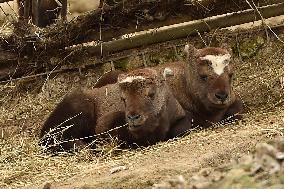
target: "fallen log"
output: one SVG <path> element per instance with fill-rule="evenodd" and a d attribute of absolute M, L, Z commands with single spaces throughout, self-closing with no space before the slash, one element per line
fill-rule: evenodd
<path fill-rule="evenodd" d="M 103 7 L 80 16 L 70 22 L 57 25 L 38 31 L 40 35 L 40 40 L 37 41 L 36 48 L 40 51 L 44 50 L 47 52 L 73 45 L 94 40 L 103 41 L 108 41 L 114 38 L 118 38 L 124 34 L 129 33 L 146 30 L 154 27 L 158 27 L 196 19 L 205 18 L 209 16 L 221 14 L 231 11 L 243 10 L 245 8 L 249 8 L 248 4 L 242 0 L 222 0 L 206 1 L 199 3 L 193 3 L 189 4 L 187 0 L 169 0 L 165 1 L 161 0 L 125 0 L 111 7 Z M 261 4 L 267 4 L 267 1 L 263 0 L 257 0 L 254 2 Z M 276 2 L 283 2 L 280 0 L 274 0 L 269 3 Z"/>
<path fill-rule="evenodd" d="M 262 19 L 257 12 L 253 9 L 248 9 L 248 10 L 231 13 L 220 15 L 198 20 L 171 25 L 149 30 L 144 32 L 140 32 L 131 34 L 123 38 L 107 42 L 104 42 L 94 46 L 89 46 L 85 47 L 89 54 L 98 55 L 103 55 L 111 52 L 115 52 L 152 44 L 176 39 L 180 38 L 184 38 L 195 33 L 209 31 L 213 29 L 220 28 L 237 25 L 258 20 Z M 258 8 L 263 18 L 267 18 L 282 15 L 284 11 L 284 3 L 280 3 L 278 4 L 271 5 L 260 7 Z"/>
<path fill-rule="evenodd" d="M 15 1 L 13 0 L 0 0 L 0 3 L 6 3 L 4 2 Z"/>

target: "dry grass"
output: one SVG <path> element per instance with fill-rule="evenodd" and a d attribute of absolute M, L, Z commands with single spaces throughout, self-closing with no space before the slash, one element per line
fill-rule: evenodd
<path fill-rule="evenodd" d="M 284 58 L 283 44 L 277 40 L 269 43 L 265 43 L 264 45 L 255 56 L 249 59 L 244 60 L 240 62 L 238 67 L 238 71 L 235 78 L 236 90 L 240 95 L 247 105 L 249 107 L 252 109 L 271 109 L 282 104 L 283 100 L 283 83 L 282 79 L 284 75 L 284 70 L 283 66 Z"/>
<path fill-rule="evenodd" d="M 245 127 L 258 129 L 264 135 L 270 137 L 279 136 L 283 136 L 284 120 L 280 118 L 284 116 L 284 111 L 281 109 L 283 101 L 284 53 L 283 48 L 283 44 L 277 41 L 272 40 L 262 47 L 254 57 L 240 61 L 237 66 L 237 71 L 235 79 L 236 89 L 247 106 L 247 112 L 244 121 L 227 125 L 216 125 L 217 128 L 193 132 L 188 136 L 161 143 L 144 149 L 128 150 L 120 150 L 116 142 L 110 145 L 104 145 L 100 146 L 98 151 L 95 155 L 87 149 L 82 150 L 73 155 L 67 154 L 61 154 L 57 156 L 52 156 L 43 152 L 43 151 L 38 145 L 38 130 L 49 113 L 67 92 L 78 86 L 85 86 L 90 87 L 96 82 L 97 74 L 93 72 L 89 72 L 84 75 L 80 75 L 75 73 L 69 75 L 65 74 L 59 75 L 46 81 L 46 77 L 35 81 L 30 81 L 11 83 L 0 86 L 0 103 L 1 107 L 0 122 L 0 188 L 18 188 L 32 186 L 39 186 L 46 182 L 62 181 L 75 175 L 84 177 L 85 175 L 89 174 L 90 170 L 99 172 L 105 169 L 121 164 L 125 164 L 130 165 L 141 159 L 145 158 L 148 154 L 157 153 L 175 148 L 175 146 L 191 143 L 193 140 L 205 143 L 209 141 L 202 141 L 205 136 L 210 139 L 218 128 L 226 128 L 233 130 Z"/>

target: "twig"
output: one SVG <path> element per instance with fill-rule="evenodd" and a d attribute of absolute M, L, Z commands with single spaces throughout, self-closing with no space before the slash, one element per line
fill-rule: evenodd
<path fill-rule="evenodd" d="M 128 126 L 128 123 L 125 124 L 120 126 L 119 126 L 104 132 L 94 135 L 92 135 L 84 137 L 72 139 L 59 142 L 59 143 L 51 145 L 50 145 L 46 148 L 54 147 L 64 143 L 77 141 L 87 139 L 93 138 L 106 134 L 108 134 L 113 131 L 124 127 Z"/>
<path fill-rule="evenodd" d="M 267 25 L 265 24 L 265 20 L 264 19 L 258 10 L 253 1 L 253 0 L 252 1 L 252 2 L 254 6 L 255 7 L 252 6 L 248 0 L 246 0 L 246 2 L 251 8 L 252 9 L 256 10 L 256 11 L 259 15 L 261 17 L 262 25 L 265 26 L 266 26 L 265 29 L 267 40 L 268 42 L 269 40 L 269 35 L 267 29 Z"/>
<path fill-rule="evenodd" d="M 50 72 L 47 76 L 47 77 L 42 87 L 42 92 L 44 92 L 44 88 L 51 74 L 52 73 L 53 73 L 58 66 L 57 64 Z"/>
<path fill-rule="evenodd" d="M 198 30 L 196 30 L 196 31 L 198 35 L 201 39 L 205 46 L 206 48 L 208 46 L 203 38 Z"/>
<path fill-rule="evenodd" d="M 217 30 L 216 28 L 211 36 L 208 46 L 210 47 L 213 39 L 216 33 L 219 29 L 218 27 Z"/>
<path fill-rule="evenodd" d="M 29 76 L 25 76 L 20 78 L 11 79 L 3 81 L 0 81 L 0 84 L 12 82 L 22 80 L 34 78 L 50 74 L 50 72 L 46 72 L 42 73 Z M 67 69 L 63 69 L 61 70 L 56 70 L 52 72 L 53 74 L 56 73 L 62 72 L 66 70 L 69 70 Z"/>
<path fill-rule="evenodd" d="M 252 2 L 254 6 L 254 8 L 257 12 L 261 18 L 264 25 L 265 24 L 267 28 L 268 26 L 268 28 L 279 41 L 284 44 L 284 41 L 280 38 L 279 37 L 272 29 L 264 20 L 264 19 L 258 8 L 255 4 L 253 0 Z"/>
<path fill-rule="evenodd" d="M 14 16 L 18 17 L 17 16 L 17 11 L 14 10 L 8 2 L 7 0 L 6 3 L 9 7 L 12 11 L 13 9 Z M 12 1 L 14 0 L 10 0 Z"/>
<path fill-rule="evenodd" d="M 1 11 L 3 12 L 6 17 L 8 16 L 4 10 L 3 9 L 1 5 L 0 7 Z"/>
<path fill-rule="evenodd" d="M 143 53 L 142 51 L 142 55 L 143 63 L 144 67 L 149 67 L 147 65 L 147 61 L 145 55 L 144 51 Z"/>
<path fill-rule="evenodd" d="M 42 140 L 43 138 L 44 140 L 47 136 L 51 136 L 53 132 L 60 129 L 64 128 L 66 127 L 62 127 L 60 126 L 67 122 L 73 119 L 82 114 L 82 112 L 78 113 L 80 114 L 76 114 L 76 115 L 65 120 L 54 128 L 52 129 L 47 133 L 40 139 L 40 143 Z"/>

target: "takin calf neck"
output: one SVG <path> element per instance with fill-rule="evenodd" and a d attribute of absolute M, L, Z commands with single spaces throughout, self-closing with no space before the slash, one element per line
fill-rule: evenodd
<path fill-rule="evenodd" d="M 190 45 L 185 45 L 185 51 L 187 59 L 183 62 L 177 62 L 165 64 L 153 68 L 159 72 L 164 71 L 164 75 L 171 90 L 174 96 L 186 111 L 194 126 L 207 127 L 222 120 L 227 120 L 240 119 L 243 108 L 243 104 L 238 95 L 233 92 L 232 81 L 234 71 L 233 62 L 231 51 L 226 48 L 209 47 L 201 49 L 197 49 Z M 108 73 L 99 80 L 100 86 L 114 82 L 114 78 L 117 74 L 117 71 L 112 73 Z"/>
<path fill-rule="evenodd" d="M 174 137 L 182 133 L 190 127 L 188 119 L 186 118 L 184 110 L 172 94 L 167 84 L 160 73 L 154 70 L 145 68 L 133 71 L 127 74 L 123 74 L 118 77 L 118 83 L 107 85 L 103 87 L 90 90 L 76 91 L 65 96 L 48 118 L 42 127 L 40 136 L 42 145 L 54 147 L 56 146 L 55 150 L 62 150 L 71 149 L 75 143 L 86 143 L 91 142 L 94 138 L 87 137 L 107 132 L 111 130 L 110 134 L 129 144 L 134 143 L 141 145 L 146 145 L 153 144 L 159 141 Z M 122 126 L 119 130 L 114 128 Z M 59 141 L 65 141 L 61 145 Z M 122 125 L 128 125 L 123 127 Z"/>

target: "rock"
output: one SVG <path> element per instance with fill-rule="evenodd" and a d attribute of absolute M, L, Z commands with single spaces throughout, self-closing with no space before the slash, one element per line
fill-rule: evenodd
<path fill-rule="evenodd" d="M 274 185 L 268 188 L 269 189 L 284 189 L 284 185 L 282 184 L 277 184 L 275 185 Z"/>
<path fill-rule="evenodd" d="M 212 176 L 211 181 L 216 182 L 217 182 L 224 178 L 224 177 L 223 173 L 219 172 L 214 172 L 214 174 Z"/>
<path fill-rule="evenodd" d="M 277 152 L 276 155 L 276 159 L 278 160 L 282 160 L 283 162 L 284 158 L 284 153 L 282 152 Z"/>
<path fill-rule="evenodd" d="M 206 181 L 202 182 L 201 182 L 193 184 L 191 188 L 194 189 L 204 189 L 208 187 L 212 184 L 212 182 Z"/>
<path fill-rule="evenodd" d="M 254 162 L 250 168 L 250 175 L 253 176 L 257 174 L 258 172 L 262 171 L 262 165 L 260 163 L 256 162 Z"/>
<path fill-rule="evenodd" d="M 51 183 L 47 182 L 43 187 L 43 189 L 56 189 L 56 187 L 54 187 Z"/>
<path fill-rule="evenodd" d="M 125 166 L 116 166 L 118 167 L 114 167 L 110 169 L 110 173 L 113 174 L 119 172 L 123 170 L 126 170 L 128 168 Z"/>
<path fill-rule="evenodd" d="M 281 166 L 280 165 L 278 161 L 270 156 L 265 154 L 266 155 L 263 155 L 260 159 L 256 160 L 260 164 L 262 169 L 270 174 L 273 174 L 279 171 L 280 171 Z"/>
<path fill-rule="evenodd" d="M 190 184 L 190 188 L 195 189 L 204 189 L 211 185 L 212 183 L 209 179 L 201 175 L 196 175 L 194 176 L 193 176 L 191 181 Z"/>
<path fill-rule="evenodd" d="M 205 177 L 209 176 L 212 171 L 213 171 L 212 168 L 204 168 L 206 169 L 201 169 L 199 172 L 199 174 Z"/>
<path fill-rule="evenodd" d="M 155 189 L 185 189 L 186 187 L 186 182 L 183 176 L 182 175 L 178 175 L 178 176 L 173 177 L 158 184 L 154 184 L 152 188 Z"/>
<path fill-rule="evenodd" d="M 278 150 L 273 146 L 269 144 L 265 143 L 259 143 L 261 144 L 257 144 L 256 147 L 256 156 L 260 157 L 264 155 L 268 155 L 272 157 L 272 158 L 276 158 L 276 154 L 278 153 Z"/>

